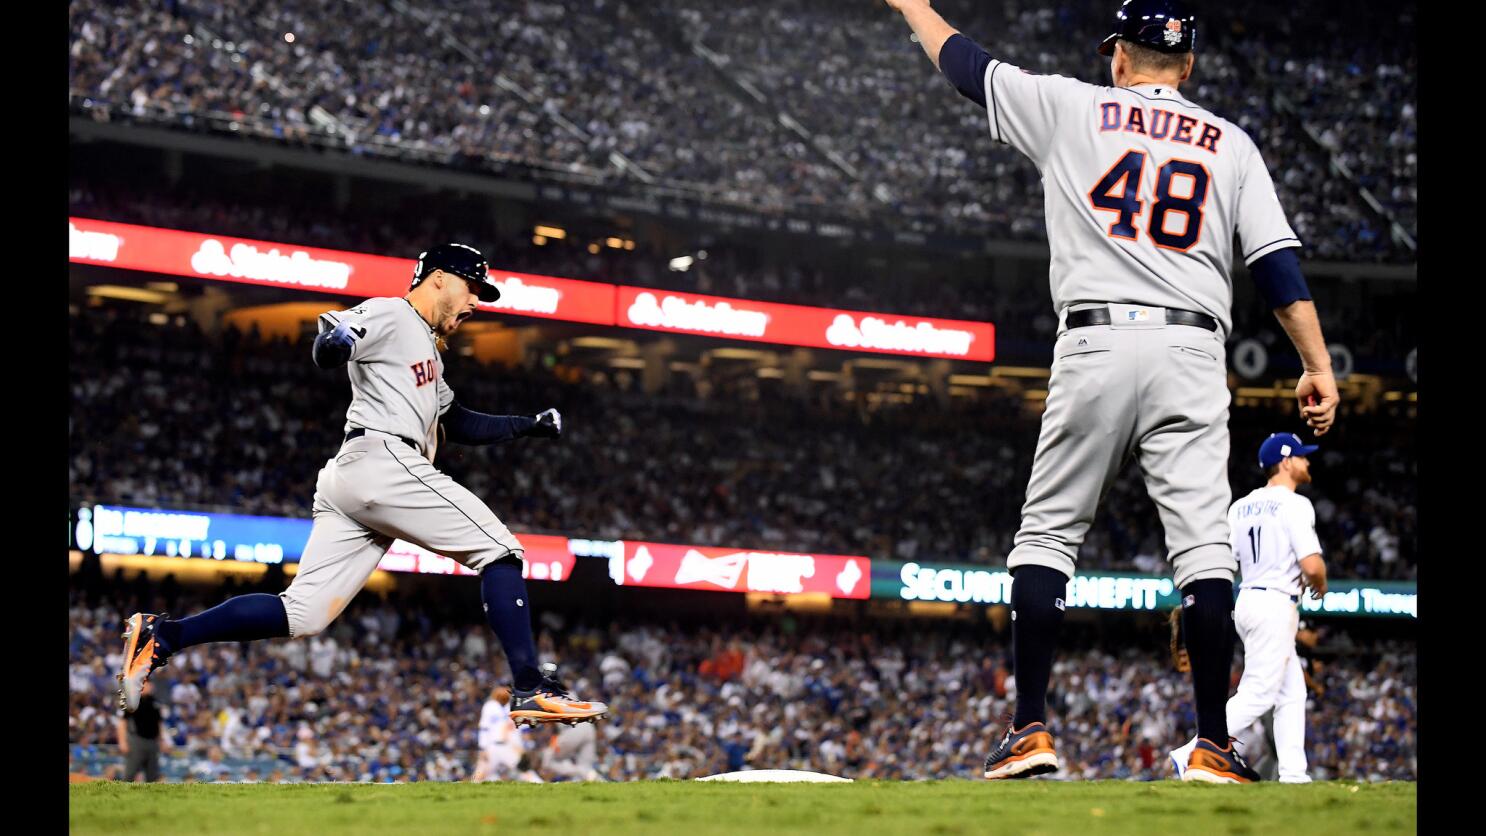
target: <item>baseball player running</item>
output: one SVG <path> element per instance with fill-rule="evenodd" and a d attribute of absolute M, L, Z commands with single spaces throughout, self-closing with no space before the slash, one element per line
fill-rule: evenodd
<path fill-rule="evenodd" d="M 559 438 L 562 417 L 552 408 L 532 417 L 486 415 L 462 406 L 442 377 L 445 342 L 476 310 L 478 300 L 495 301 L 500 294 L 479 251 L 460 244 L 443 244 L 420 254 L 407 296 L 369 299 L 348 310 L 322 313 L 311 359 L 322 370 L 346 366 L 354 395 L 346 416 L 344 443 L 320 470 L 313 505 L 313 527 L 292 583 L 284 593 L 240 595 L 198 615 L 176 621 L 163 615 L 136 613 L 127 620 L 119 699 L 126 712 L 138 706 L 142 684 L 176 652 L 201 643 L 315 636 L 327 627 L 361 589 L 395 539 L 399 538 L 460 561 L 480 574 L 485 614 L 503 647 L 514 679 L 510 718 L 519 723 L 592 721 L 607 715 L 604 703 L 574 700 L 552 672 L 539 669 L 522 571 L 523 546 L 481 500 L 432 465 L 441 437 L 458 444 L 493 444 L 527 436 Z"/>
<path fill-rule="evenodd" d="M 1235 502 L 1228 512 L 1232 550 L 1238 558 L 1242 579 L 1233 615 L 1244 650 L 1244 670 L 1235 695 L 1226 704 L 1227 727 L 1236 731 L 1238 752 L 1247 753 L 1263 731 L 1257 721 L 1270 710 L 1274 711 L 1273 730 L 1280 783 L 1309 783 L 1304 745 L 1305 678 L 1296 648 L 1299 613 L 1297 607 L 1303 586 L 1317 600 L 1326 592 L 1326 570 L 1315 529 L 1315 513 L 1310 500 L 1296 492 L 1297 487 L 1311 482 L 1308 457 L 1319 448 L 1304 444 L 1297 435 L 1286 433 L 1271 435 L 1260 447 L 1258 459 L 1268 478 L 1267 484 Z M 1177 774 L 1185 780 L 1211 780 L 1212 768 L 1191 760 L 1197 739 L 1169 753 Z"/>
<path fill-rule="evenodd" d="M 1229 503 L 1225 338 L 1230 328 L 1235 233 L 1253 280 L 1300 353 L 1304 371 L 1295 390 L 1303 417 L 1318 436 L 1331 427 L 1339 398 L 1317 316 L 1295 252 L 1300 243 L 1286 220 L 1260 152 L 1241 128 L 1188 100 L 1180 91 L 1194 65 L 1195 19 L 1180 0 L 1126 0 L 1098 51 L 1110 58 L 1113 87 L 1032 73 L 997 59 L 946 23 L 925 0 L 886 0 L 905 17 L 926 53 L 960 93 L 985 108 L 991 136 L 1030 157 L 1042 174 L 1050 252 L 1049 288 L 1060 321 L 1048 397 L 1019 530 L 1010 556 L 1016 707 L 1003 739 L 985 761 L 986 778 L 1019 778 L 1058 770 L 1054 738 L 1046 725 L 1045 700 L 1067 584 L 1101 498 L 1128 459 L 1136 457 L 1161 516 L 1176 583 L 1182 592 L 1200 735 L 1191 759 L 1210 765 L 1215 780 L 1248 781 L 1253 774 L 1232 751 L 1224 713 L 1232 648 L 1231 620 L 1235 568 L 1224 511 Z"/>

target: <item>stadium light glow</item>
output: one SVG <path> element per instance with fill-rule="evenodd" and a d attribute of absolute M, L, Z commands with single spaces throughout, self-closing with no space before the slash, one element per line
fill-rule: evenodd
<path fill-rule="evenodd" d="M 567 234 L 565 229 L 559 227 L 544 225 L 535 225 L 534 232 L 538 235 L 557 240 L 562 240 L 566 238 Z"/>
<path fill-rule="evenodd" d="M 165 293 L 141 288 L 115 285 L 95 285 L 88 288 L 86 293 L 90 296 L 141 302 L 153 304 L 162 304 L 169 298 Z"/>

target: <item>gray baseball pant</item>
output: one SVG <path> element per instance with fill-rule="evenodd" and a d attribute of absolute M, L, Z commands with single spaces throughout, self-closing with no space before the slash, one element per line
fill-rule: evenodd
<path fill-rule="evenodd" d="M 1165 324 L 1165 308 L 1108 302 L 1112 323 L 1066 329 L 1066 311 L 1106 305 L 1076 304 L 1061 313 L 1046 406 L 1019 530 L 1007 566 L 1042 565 L 1073 576 L 1078 552 L 1103 497 L 1130 456 L 1136 456 L 1165 530 L 1167 550 L 1178 589 L 1197 579 L 1233 579 L 1238 565 L 1230 547 L 1227 512 L 1231 499 L 1227 470 L 1229 449 L 1226 353 L 1221 334 L 1194 326 Z"/>
<path fill-rule="evenodd" d="M 326 628 L 358 593 L 396 538 L 459 561 L 477 572 L 507 555 L 523 556 L 521 543 L 483 502 L 394 435 L 370 430 L 363 436 L 347 441 L 319 473 L 313 508 L 314 523 L 294 578 L 283 594 L 291 638 L 311 637 Z"/>

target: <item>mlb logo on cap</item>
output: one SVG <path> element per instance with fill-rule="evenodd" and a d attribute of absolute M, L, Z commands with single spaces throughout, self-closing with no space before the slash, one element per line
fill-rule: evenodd
<path fill-rule="evenodd" d="M 1276 433 L 1268 437 L 1261 445 L 1259 452 L 1259 465 L 1261 469 L 1266 469 L 1277 464 L 1285 458 L 1293 456 L 1309 456 L 1319 449 L 1318 445 L 1305 445 L 1299 437 L 1292 433 Z"/>

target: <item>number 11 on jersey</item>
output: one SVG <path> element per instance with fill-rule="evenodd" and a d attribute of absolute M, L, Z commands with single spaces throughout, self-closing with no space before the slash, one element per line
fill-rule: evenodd
<path fill-rule="evenodd" d="M 1253 564 L 1259 561 L 1260 548 L 1262 541 L 1262 527 L 1258 526 L 1254 526 L 1249 529 L 1248 533 L 1251 549 L 1251 556 Z"/>
<path fill-rule="evenodd" d="M 1186 251 L 1199 241 L 1209 182 L 1209 171 L 1200 163 L 1188 160 L 1172 159 L 1161 165 L 1157 172 L 1155 200 L 1147 227 L 1148 234 L 1157 247 Z M 1126 152 L 1091 189 L 1088 196 L 1093 209 L 1117 213 L 1107 231 L 1110 236 L 1136 241 L 1139 237 L 1135 221 L 1144 209 L 1144 201 L 1140 200 L 1141 178 L 1146 162 L 1146 153 L 1133 149 Z M 1185 223 L 1179 231 L 1168 230 L 1167 225 L 1172 214 L 1181 216 Z M 1187 186 L 1185 195 L 1175 193 L 1178 179 Z"/>

